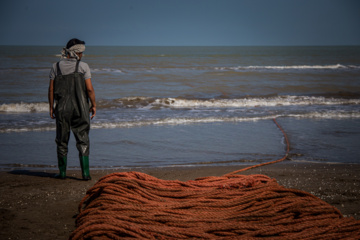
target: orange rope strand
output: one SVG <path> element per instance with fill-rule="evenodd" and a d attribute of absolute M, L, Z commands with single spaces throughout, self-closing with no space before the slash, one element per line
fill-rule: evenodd
<path fill-rule="evenodd" d="M 287 136 L 285 132 L 282 128 L 278 123 L 275 118 L 273 120 L 274 122 L 277 126 L 282 132 L 286 143 L 286 152 L 284 156 L 285 157 L 280 158 L 280 159 L 264 163 L 259 164 L 245 168 L 229 173 L 225 175 L 232 175 L 241 172 L 249 170 L 255 168 L 263 166 L 280 162 L 286 160 L 288 156 L 290 149 L 290 144 Z"/>

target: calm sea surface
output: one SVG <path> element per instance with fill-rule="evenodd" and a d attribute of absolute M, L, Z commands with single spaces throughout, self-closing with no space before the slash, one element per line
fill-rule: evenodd
<path fill-rule="evenodd" d="M 96 92 L 98 111 L 91 127 L 91 165 L 95 168 L 124 167 L 218 165 L 254 164 L 274 160 L 283 156 L 285 151 L 284 137 L 271 119 L 276 118 L 287 133 L 291 143 L 290 158 L 294 161 L 360 163 L 360 46 L 344 47 L 97 47 L 87 46 L 83 61 L 89 64 L 92 72 L 92 81 Z M 0 169 L 37 168 L 56 168 L 55 123 L 48 115 L 47 93 L 50 67 L 59 60 L 61 47 L 20 47 L 0 46 Z M 70 142 L 69 167 L 79 167 L 73 136 Z"/>

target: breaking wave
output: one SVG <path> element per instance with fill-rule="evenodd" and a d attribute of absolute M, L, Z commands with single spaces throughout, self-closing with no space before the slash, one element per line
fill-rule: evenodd
<path fill-rule="evenodd" d="M 288 65 L 272 66 L 263 66 L 259 65 L 249 66 L 239 66 L 223 67 L 219 66 L 215 67 L 193 66 L 189 67 L 188 70 L 211 71 L 255 71 L 263 71 L 265 70 L 270 71 L 275 70 L 273 71 L 292 70 L 360 70 L 360 66 L 352 65 L 335 64 L 333 65 L 294 65 L 286 66 Z M 121 69 L 109 68 L 97 68 L 91 69 L 92 72 L 97 73 L 119 73 L 140 72 L 159 71 L 173 69 L 177 69 L 176 67 L 164 66 L 151 67 L 145 66 L 140 66 L 138 67 L 125 67 Z M 179 70 L 184 71 L 184 68 L 180 68 Z"/>
<path fill-rule="evenodd" d="M 99 109 L 131 108 L 151 109 L 152 108 L 201 108 L 235 108 L 258 107 L 292 106 L 328 105 L 360 105 L 360 99 L 330 98 L 325 97 L 303 96 L 277 96 L 275 97 L 255 97 L 232 99 L 194 99 L 172 98 L 160 98 L 138 97 L 129 97 L 110 100 L 99 100 L 97 104 Z M 26 103 L 22 102 L 20 103 L 12 103 L 0 105 L 0 113 L 19 113 L 42 112 L 48 112 L 48 103 L 43 102 L 37 103 Z"/>
<path fill-rule="evenodd" d="M 48 103 L 43 102 L 35 103 L 28 103 L 20 102 L 22 103 L 17 103 L 1 104 L 0 107 L 0 114 L 1 112 L 10 113 L 21 113 L 40 112 L 45 112 L 49 111 L 49 107 Z"/>
<path fill-rule="evenodd" d="M 219 117 L 197 118 L 170 118 L 149 120 L 139 121 L 119 122 L 103 123 L 95 123 L 91 125 L 93 129 L 112 128 L 128 128 L 146 126 L 180 125 L 193 124 L 211 123 L 232 122 L 234 123 L 239 122 L 255 122 L 263 120 L 270 120 L 275 118 L 284 117 L 289 117 L 301 119 L 341 119 L 356 118 L 360 118 L 360 112 L 347 112 L 343 113 L 335 112 L 324 112 L 326 113 L 318 112 L 311 112 L 309 113 L 302 114 L 274 115 L 270 115 L 254 117 Z"/>
<path fill-rule="evenodd" d="M 227 67 L 216 67 L 215 70 L 223 70 L 221 71 L 228 70 L 236 70 L 234 71 L 243 70 L 308 70 L 306 69 L 313 70 L 322 70 L 343 69 L 360 69 L 360 66 L 350 65 L 334 64 L 336 65 L 302 65 L 282 66 L 247 66 Z"/>
<path fill-rule="evenodd" d="M 194 99 L 172 98 L 152 98 L 142 97 L 124 98 L 113 100 L 103 100 L 99 102 L 99 108 L 153 108 L 165 107 L 170 108 L 226 108 L 259 107 L 289 106 L 329 105 L 356 105 L 360 104 L 360 99 L 329 98 L 323 97 L 299 96 L 278 96 L 274 97 L 255 97 L 232 99 Z"/>
<path fill-rule="evenodd" d="M 228 108 L 251 107 L 263 107 L 301 105 L 335 105 L 360 104 L 360 99 L 342 99 L 319 97 L 297 96 L 277 96 L 279 97 L 263 98 L 253 98 L 231 99 L 221 99 L 199 100 L 198 99 L 192 100 L 171 98 L 161 99 L 156 99 L 153 103 L 165 106 L 184 108 L 195 108 L 199 107 L 218 108 Z"/>
<path fill-rule="evenodd" d="M 229 71 L 251 72 L 262 71 L 279 71 L 292 70 L 296 71 L 307 70 L 341 70 L 360 71 L 360 65 L 354 65 L 334 64 L 332 65 L 272 65 L 267 65 L 233 66 L 217 66 L 213 67 L 201 66 L 181 67 L 177 67 L 166 65 L 158 66 L 125 66 L 120 69 L 118 68 L 91 68 L 91 73 L 102 74 L 124 74 L 138 72 L 140 73 L 145 72 L 151 72 L 175 70 L 184 71 L 184 70 L 197 71 L 222 71 L 220 72 Z M 0 69 L 0 72 L 29 72 L 48 72 L 50 68 L 38 67 L 13 67 L 9 68 L 4 68 Z"/>
<path fill-rule="evenodd" d="M 109 68 L 103 68 L 99 69 L 95 68 L 90 70 L 93 72 L 98 73 L 121 73 L 123 72 L 119 69 Z"/>
<path fill-rule="evenodd" d="M 340 112 L 335 111 L 331 112 L 313 112 L 298 114 L 277 114 L 260 116 L 250 117 L 208 117 L 198 118 L 194 117 L 184 118 L 175 118 L 153 119 L 149 119 L 133 121 L 120 121 L 104 122 L 98 121 L 91 124 L 91 129 L 103 129 L 126 128 L 130 128 L 148 126 L 155 126 L 178 125 L 196 124 L 213 123 L 222 123 L 255 122 L 265 120 L 270 120 L 275 118 L 286 117 L 302 119 L 349 119 L 360 118 L 360 112 Z M 32 125 L 26 126 L 16 126 L 8 127 L 0 129 L 0 133 L 20 132 L 39 131 L 55 131 L 55 124 L 50 125 L 46 124 L 43 126 L 36 126 Z"/>

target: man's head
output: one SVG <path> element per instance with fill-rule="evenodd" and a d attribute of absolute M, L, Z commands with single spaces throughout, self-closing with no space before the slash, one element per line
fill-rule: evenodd
<path fill-rule="evenodd" d="M 80 40 L 76 38 L 72 38 L 74 39 L 69 40 L 66 46 L 67 49 L 69 49 L 73 46 L 79 44 L 85 45 L 85 42 Z"/>
<path fill-rule="evenodd" d="M 69 40 L 66 46 L 63 50 L 63 57 L 71 58 L 75 58 L 79 60 L 82 58 L 82 54 L 85 50 L 85 42 L 75 38 L 74 38 L 70 40 Z"/>

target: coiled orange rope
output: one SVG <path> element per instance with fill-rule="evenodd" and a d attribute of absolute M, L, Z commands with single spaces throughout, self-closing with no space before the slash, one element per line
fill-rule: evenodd
<path fill-rule="evenodd" d="M 110 174 L 102 178 L 89 190 L 79 205 L 79 214 L 76 221 L 77 227 L 69 239 L 126 239 L 130 238 L 151 239 L 186 239 L 190 238 L 207 239 L 341 239 L 360 239 L 360 221 L 350 218 L 344 218 L 338 210 L 320 199 L 306 192 L 293 189 L 287 189 L 277 184 L 276 180 L 264 175 L 236 175 L 232 173 L 219 177 L 206 177 L 185 182 L 179 181 L 161 180 L 143 173 L 135 172 L 127 172 Z M 287 154 L 290 148 L 286 136 L 287 146 Z"/>

